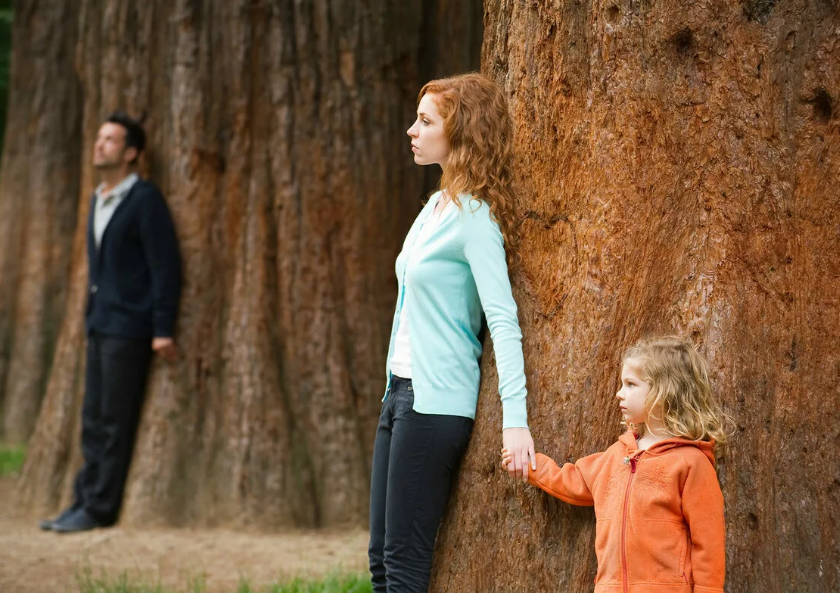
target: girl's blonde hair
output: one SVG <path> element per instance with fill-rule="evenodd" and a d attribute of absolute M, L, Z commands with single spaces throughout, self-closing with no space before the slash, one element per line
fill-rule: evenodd
<path fill-rule="evenodd" d="M 727 427 L 731 422 L 712 393 L 707 362 L 699 353 L 691 341 L 677 336 L 662 336 L 643 340 L 628 349 L 623 358 L 624 363 L 632 358 L 632 365 L 651 388 L 645 401 L 648 414 L 661 421 L 672 435 L 693 440 L 712 440 L 723 447 L 728 437 Z M 643 423 L 629 427 L 642 435 L 644 431 Z"/>
<path fill-rule="evenodd" d="M 434 94 L 435 102 L 444 121 L 444 131 L 450 147 L 450 153 L 440 181 L 440 188 L 445 189 L 457 207 L 461 207 L 460 201 L 453 198 L 462 194 L 470 194 L 488 204 L 491 216 L 499 226 L 508 248 L 515 243 L 513 224 L 515 218 L 511 168 L 512 156 L 512 126 L 506 99 L 498 85 L 488 77 L 478 73 L 467 74 L 431 81 L 424 85 L 418 96 L 418 104 L 425 94 Z"/>

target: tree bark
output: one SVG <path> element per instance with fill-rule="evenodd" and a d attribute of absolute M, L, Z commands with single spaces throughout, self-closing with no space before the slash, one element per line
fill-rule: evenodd
<path fill-rule="evenodd" d="M 840 218 L 840 138 L 836 105 L 840 90 L 840 5 L 830 1 L 653 3 L 648 1 L 532 2 L 487 1 L 482 69 L 502 83 L 511 101 L 523 201 L 522 244 L 513 277 L 523 327 L 531 425 L 537 448 L 563 463 L 606 448 L 621 432 L 615 398 L 621 352 L 642 335 L 674 331 L 693 337 L 711 362 L 717 392 L 738 426 L 718 471 L 726 503 L 728 592 L 836 591 L 840 586 L 840 480 L 840 455 L 835 432 L 840 423 L 840 301 L 840 258 L 836 244 Z M 499 467 L 501 415 L 493 357 L 486 356 L 476 427 L 437 546 L 433 591 L 591 591 L 595 572 L 594 515 L 509 480 Z"/>
<path fill-rule="evenodd" d="M 81 90 L 73 70 L 73 49 L 76 37 L 75 28 L 64 29 L 66 21 L 73 18 L 80 2 L 73 0 L 44 0 L 21 5 L 16 12 L 13 27 L 13 44 L 11 87 L 0 181 L 0 403 L 2 411 L 0 439 L 14 443 L 26 442 L 34 426 L 49 372 L 59 328 L 63 320 L 72 241 L 76 224 L 79 178 L 79 156 L 77 147 L 80 137 Z"/>
<path fill-rule="evenodd" d="M 76 61 L 83 94 L 83 137 L 76 151 L 84 160 L 67 309 L 44 402 L 17 492 L 17 502 L 25 512 L 43 512 L 69 500 L 72 478 L 79 466 L 78 419 L 83 392 L 84 310 L 87 272 L 84 239 L 89 194 L 95 183 L 87 161 L 98 124 L 114 108 L 148 113 L 146 171 L 163 189 L 177 224 L 185 270 L 185 285 L 177 336 L 182 358 L 174 365 L 154 365 L 124 503 L 123 520 L 128 523 L 256 525 L 260 527 L 364 524 L 367 516 L 370 459 L 375 424 L 385 383 L 384 363 L 396 295 L 393 261 L 423 196 L 423 172 L 413 164 L 405 131 L 412 119 L 423 67 L 423 4 L 392 0 L 365 3 L 307 2 L 150 2 L 142 5 L 115 1 L 81 0 Z M 456 56 L 436 61 L 437 68 L 468 69 Z M 476 28 L 464 19 L 459 26 L 473 47 Z"/>

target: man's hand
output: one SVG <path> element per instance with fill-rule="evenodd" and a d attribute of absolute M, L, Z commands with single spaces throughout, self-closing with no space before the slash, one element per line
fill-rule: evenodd
<path fill-rule="evenodd" d="M 176 345 L 173 339 L 168 337 L 154 337 L 152 343 L 152 350 L 159 355 L 165 360 L 172 363 L 177 357 L 177 350 Z"/>
<path fill-rule="evenodd" d="M 528 428 L 509 428 L 503 430 L 503 458 L 507 457 L 508 461 L 503 464 L 510 476 L 515 479 L 521 479 L 527 482 L 529 469 L 536 470 L 536 460 L 533 440 Z"/>

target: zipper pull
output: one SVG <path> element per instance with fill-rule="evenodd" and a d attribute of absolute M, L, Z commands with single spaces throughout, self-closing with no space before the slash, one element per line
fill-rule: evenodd
<path fill-rule="evenodd" d="M 629 460 L 631 468 L 631 474 L 636 472 L 634 471 L 636 471 L 637 458 L 634 457 Z"/>

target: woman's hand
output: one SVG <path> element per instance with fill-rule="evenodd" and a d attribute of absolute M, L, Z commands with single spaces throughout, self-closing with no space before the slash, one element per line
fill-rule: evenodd
<path fill-rule="evenodd" d="M 529 469 L 536 471 L 536 460 L 533 440 L 528 428 L 508 428 L 503 430 L 503 437 L 502 464 L 512 478 L 527 481 Z"/>

